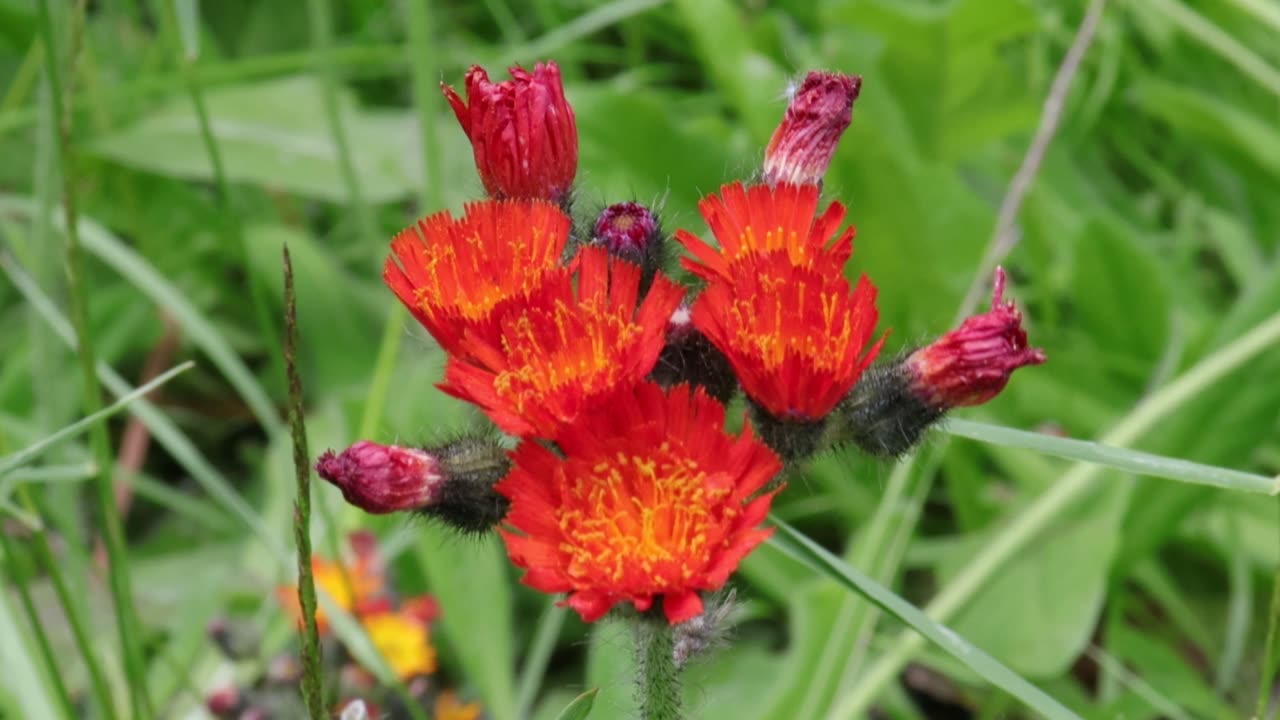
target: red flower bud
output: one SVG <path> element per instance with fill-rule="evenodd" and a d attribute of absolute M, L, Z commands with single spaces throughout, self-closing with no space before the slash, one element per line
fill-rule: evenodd
<path fill-rule="evenodd" d="M 496 83 L 490 82 L 486 70 L 474 65 L 465 76 L 466 103 L 451 87 L 441 84 L 442 90 L 473 147 L 475 162 L 486 191 L 494 198 L 533 198 L 561 202 L 566 198 L 577 170 L 578 144 L 574 115 L 565 98 L 558 66 L 553 62 L 535 64 L 532 74 L 519 66 L 509 69 L 513 80 Z"/>
<path fill-rule="evenodd" d="M 596 222 L 594 232 L 594 241 L 603 246 L 613 255 L 641 264 L 642 260 L 651 253 L 655 245 L 661 240 L 657 219 L 649 209 L 637 202 L 624 202 L 611 205 L 602 211 Z"/>
<path fill-rule="evenodd" d="M 853 102 L 857 98 L 861 84 L 861 77 L 812 70 L 806 77 L 793 96 L 782 121 L 774 133 L 766 150 L 764 165 L 764 181 L 770 185 L 781 183 L 816 185 L 821 183 L 841 136 L 850 123 Z"/>
<path fill-rule="evenodd" d="M 1021 325 L 1022 317 L 1012 300 L 1005 302 L 1003 298 L 1006 277 L 1002 268 L 997 268 L 995 274 L 992 308 L 989 312 L 968 318 L 956 329 L 946 334 L 931 344 L 914 352 L 906 359 L 905 366 L 912 391 L 927 403 L 940 409 L 983 404 L 997 395 L 1006 385 L 1012 372 L 1021 366 L 1045 363 L 1046 355 L 1042 349 L 1027 347 L 1027 335 Z"/>
<path fill-rule="evenodd" d="M 206 707 L 211 714 L 218 718 L 228 718 L 233 716 L 240 708 L 242 704 L 242 699 L 238 690 L 235 686 L 225 686 L 210 693 L 205 700 Z"/>
<path fill-rule="evenodd" d="M 321 477 L 338 487 L 348 502 L 370 513 L 381 514 L 420 508 L 432 504 L 438 497 L 444 478 L 438 457 L 420 450 L 361 441 L 336 456 L 332 451 L 325 452 L 317 463 L 316 468 Z"/>

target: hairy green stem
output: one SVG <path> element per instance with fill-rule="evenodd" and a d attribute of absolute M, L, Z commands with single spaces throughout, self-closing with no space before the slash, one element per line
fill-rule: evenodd
<path fill-rule="evenodd" d="M 65 270 L 72 321 L 78 341 L 84 413 L 91 416 L 102 408 L 101 390 L 95 370 L 96 358 L 87 313 L 88 284 L 84 276 L 78 228 L 75 185 L 76 178 L 71 109 L 72 101 L 71 78 L 64 84 L 61 76 L 57 42 L 49 0 L 42 0 L 39 11 L 46 56 L 46 69 L 55 118 L 58 123 L 58 155 L 63 185 L 63 206 L 66 229 Z M 146 671 L 139 642 L 140 623 L 134 604 L 122 521 L 116 506 L 113 484 L 115 463 L 106 425 L 98 424 L 90 428 L 90 443 L 98 468 L 95 485 L 103 537 L 107 555 L 109 582 L 129 689 L 133 717 L 145 720 L 153 716 L 146 688 Z M 70 35 L 70 67 L 73 75 L 83 31 L 84 4 L 82 0 L 72 12 Z"/>
<path fill-rule="evenodd" d="M 673 639 L 671 629 L 663 620 L 641 619 L 635 622 L 635 632 L 637 655 L 637 697 L 642 720 L 680 720 L 682 699 L 678 671 L 673 660 Z"/>
<path fill-rule="evenodd" d="M 317 598 L 311 567 L 310 515 L 311 511 L 310 462 L 303 411 L 302 388 L 296 362 L 297 333 L 296 322 L 296 299 L 291 261 L 288 249 L 285 245 L 282 249 L 284 280 L 285 331 L 283 354 L 288 378 L 289 406 L 289 423 L 291 432 L 296 479 L 296 493 L 294 519 L 294 532 L 297 551 L 298 594 L 303 622 L 302 643 L 302 692 L 311 720 L 323 720 L 327 715 L 323 699 L 323 686 L 318 628 L 316 621 Z"/>

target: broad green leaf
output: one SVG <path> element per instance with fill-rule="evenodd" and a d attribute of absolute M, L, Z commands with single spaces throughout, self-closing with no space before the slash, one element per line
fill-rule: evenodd
<path fill-rule="evenodd" d="M 306 75 L 260 83 L 211 89 L 205 93 L 212 127 L 229 179 L 336 202 L 346 202 L 348 197 L 339 166 L 338 154 L 325 121 L 321 90 L 318 81 Z M 362 192 L 369 202 L 387 202 L 409 196 L 421 181 L 416 123 L 409 113 L 360 109 L 351 93 L 345 92 L 338 97 Z M 132 124 L 94 142 L 90 148 L 98 154 L 134 168 L 185 179 L 211 181 L 213 173 L 194 110 L 186 96 L 176 96 Z"/>
<path fill-rule="evenodd" d="M 1127 376 L 1142 381 L 1165 349 L 1169 330 L 1170 294 L 1161 263 L 1156 255 L 1137 241 L 1129 232 L 1113 223 L 1095 221 L 1087 224 L 1075 242 L 1076 253 L 1072 296 L 1084 330 L 1114 364 L 1118 358 L 1133 358 L 1141 361 L 1141 367 L 1120 366 Z"/>
<path fill-rule="evenodd" d="M 1019 672 L 1031 677 L 1051 677 L 1067 670 L 1084 649 L 1092 634 L 1107 591 L 1111 559 L 1120 543 L 1119 529 L 1133 484 L 1116 475 L 1107 489 L 1046 531 L 1036 545 L 1024 551 L 967 603 L 951 624 L 957 632 Z M 944 570 L 941 580 L 944 585 L 952 572 Z M 963 567 L 967 559 L 957 559 L 956 567 Z"/>
<path fill-rule="evenodd" d="M 1052 720 L 1068 720 L 1078 718 L 1076 714 L 1016 674 L 960 635 L 929 617 L 921 610 L 869 578 L 788 525 L 775 521 L 778 531 L 770 540 L 811 565 L 814 569 L 839 582 L 846 588 L 861 595 L 910 627 L 915 633 L 954 656 L 982 678 L 1012 695 L 1040 714 Z"/>
<path fill-rule="evenodd" d="M 587 691 L 581 694 L 565 707 L 561 713 L 557 716 L 557 720 L 586 720 L 590 714 L 597 694 L 598 694 L 600 689 L 596 688 Z"/>
<path fill-rule="evenodd" d="M 827 712 L 835 689 L 813 681 L 816 676 L 835 676 L 843 659 L 857 650 L 831 642 L 833 635 L 843 635 L 851 618 L 840 614 L 847 591 L 831 583 L 815 582 L 811 576 L 804 584 L 793 587 L 787 605 L 788 652 L 776 661 L 775 679 L 769 685 L 769 694 L 760 701 L 761 711 L 751 716 L 769 720 L 784 720 L 797 717 L 822 717 Z M 786 555 L 786 550 L 771 541 L 755 553 L 772 547 L 775 552 Z"/>
<path fill-rule="evenodd" d="M 1112 623 L 1108 629 L 1108 648 L 1117 660 L 1134 669 L 1144 683 L 1165 700 L 1185 709 L 1186 716 L 1197 718 L 1228 718 L 1241 717 L 1237 710 L 1224 702 L 1205 682 L 1202 673 L 1189 665 L 1182 649 L 1173 646 L 1153 633 L 1122 623 Z M 1151 717 L 1168 716 L 1164 708 L 1153 708 L 1162 712 L 1152 713 Z M 1116 716 L 1104 709 L 1107 717 Z M 1151 706 L 1149 698 L 1142 703 Z"/>
<path fill-rule="evenodd" d="M 855 31 L 869 34 L 885 42 L 881 66 L 873 73 L 856 69 L 867 74 L 868 94 L 878 86 L 890 89 L 904 109 L 906 123 L 915 133 L 916 143 L 926 157 L 943 158 L 964 157 L 994 139 L 1034 126 L 1038 113 L 1038 98 L 1027 97 L 999 57 L 999 46 L 1035 30 L 1035 16 L 1028 4 L 1019 0 L 966 0 L 940 5 L 865 0 L 858 2 L 832 2 L 826 22 L 840 26 L 843 32 Z"/>
<path fill-rule="evenodd" d="M 636 663 L 634 633 L 627 622 L 606 620 L 591 625 L 587 654 L 585 686 L 600 688 L 593 705 L 593 720 L 621 720 L 634 718 L 636 714 L 635 689 Z"/>
<path fill-rule="evenodd" d="M 665 91 L 628 92 L 616 85 L 600 89 L 569 87 L 577 113 L 580 138 L 580 175 L 591 189 L 582 193 L 585 207 L 632 199 L 657 205 L 677 221 L 667 231 L 680 227 L 702 234 L 702 221 L 694 213 L 698 198 L 734 178 L 749 175 L 754 169 L 747 158 L 759 159 L 759 151 L 751 147 L 741 130 L 716 118 L 706 117 L 707 102 L 696 96 Z"/>
<path fill-rule="evenodd" d="M 1276 143 L 1276 131 L 1274 123 L 1253 115 L 1219 95 L 1196 89 L 1156 80 L 1149 80 L 1138 84 L 1131 90 L 1131 96 L 1139 108 L 1155 115 L 1172 126 L 1208 144 L 1215 149 L 1231 153 L 1233 157 L 1252 164 L 1276 177 L 1280 177 L 1280 143 Z"/>
<path fill-rule="evenodd" d="M 439 628 L 458 658 L 465 675 L 479 690 L 487 713 L 496 720 L 513 720 L 515 716 L 515 652 L 512 627 L 513 617 L 509 564 L 501 542 L 492 534 L 476 540 L 461 540 L 454 532 L 436 525 L 426 525 L 417 544 L 417 557 L 425 573 L 430 592 L 438 598 L 442 611 Z"/>

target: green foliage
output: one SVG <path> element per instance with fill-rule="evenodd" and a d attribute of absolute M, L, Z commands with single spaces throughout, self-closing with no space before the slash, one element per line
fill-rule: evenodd
<path fill-rule="evenodd" d="M 560 61 L 582 140 L 576 210 L 584 223 L 605 203 L 631 199 L 660 204 L 664 228 L 706 233 L 695 203 L 722 183 L 753 175 L 785 103 L 785 84 L 813 66 L 862 74 L 863 90 L 823 192 L 848 204 L 859 234 L 850 270 L 876 282 L 888 354 L 915 346 L 950 327 L 1086 2 L 841 0 L 758 2 L 681 0 L 292 3 L 132 1 L 92 3 L 74 73 L 69 73 L 70 3 L 49 2 L 72 104 L 74 166 L 61 166 L 36 2 L 0 0 L 0 328 L 0 510 L 44 524 L 52 558 L 0 557 L 0 667 L 0 716 L 56 717 L 64 706 L 52 669 L 77 701 L 95 705 L 93 677 L 124 713 L 130 694 L 107 586 L 93 565 L 95 493 L 82 479 L 96 453 L 75 433 L 85 422 L 68 298 L 85 293 L 85 332 L 94 339 L 105 404 L 141 395 L 149 360 L 196 366 L 104 421 L 117 456 L 130 421 L 149 431 L 124 529 L 147 675 L 140 679 L 159 717 L 186 716 L 227 669 L 204 640 L 203 625 L 230 606 L 265 620 L 264 645 L 279 650 L 292 629 L 271 604 L 275 584 L 292 581 L 287 545 L 292 490 L 280 345 L 280 246 L 292 249 L 299 314 L 297 352 L 312 450 L 342 445 L 362 426 L 374 440 L 431 441 L 474 420 L 473 411 L 435 390 L 444 357 L 380 283 L 389 236 L 418 217 L 482 195 L 465 138 L 433 90 L 438 79 L 457 86 L 470 63 Z M 1020 241 L 1005 263 L 1034 344 L 1047 349 L 1048 364 L 1019 372 L 998 401 L 958 416 L 951 441 L 940 433 L 919 457 L 893 467 L 835 451 L 795 473 L 774 512 L 839 558 L 817 570 L 770 543 L 748 558 L 734 581 L 743 600 L 730 646 L 693 665 L 681 679 L 689 713 L 750 719 L 852 717 L 873 704 L 892 718 L 925 718 L 924 699 L 962 706 L 978 717 L 1029 716 L 1023 683 L 1086 717 L 1238 717 L 1253 712 L 1266 666 L 1274 568 L 1280 563 L 1274 478 L 1280 471 L 1280 355 L 1275 351 L 1280 265 L 1277 12 L 1255 0 L 1111 2 L 1064 105 L 1061 125 L 1019 218 Z M 315 546 L 359 527 L 411 540 L 390 565 L 402 593 L 433 592 L 444 610 L 434 633 L 444 674 L 492 718 L 633 717 L 633 652 L 626 629 L 588 628 L 518 585 L 498 541 L 457 540 L 432 527 L 404 527 L 351 513 L 329 486 L 315 487 Z M 943 624 L 995 666 L 916 642 L 850 576 L 893 590 L 891 606 L 945 608 Z M 61 271 L 66 224 L 59 202 L 64 174 L 79 208 L 84 277 L 68 285 Z M 54 435 L 62 441 L 14 472 L 4 459 Z M 72 628 L 57 599 L 57 581 L 68 584 Z M 225 197 L 209 153 L 210 139 L 224 165 Z M 10 587 L 21 583 L 33 600 L 27 615 Z M 162 351 L 167 322 L 176 327 L 176 349 Z M 192 89 L 208 111 L 205 136 Z M 312 24 L 328 3 L 330 28 Z"/>

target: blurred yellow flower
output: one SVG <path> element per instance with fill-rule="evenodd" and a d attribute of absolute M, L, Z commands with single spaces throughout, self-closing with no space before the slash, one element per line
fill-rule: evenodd
<path fill-rule="evenodd" d="M 450 690 L 446 690 L 438 695 L 434 705 L 434 711 L 432 716 L 434 720 L 478 720 L 481 713 L 481 706 L 477 703 L 462 703 L 454 692 Z"/>
<path fill-rule="evenodd" d="M 374 646 L 399 678 L 404 679 L 432 673 L 436 670 L 436 652 L 431 643 L 427 624 L 410 613 L 398 612 L 385 612 L 366 616 L 360 619 Z"/>

